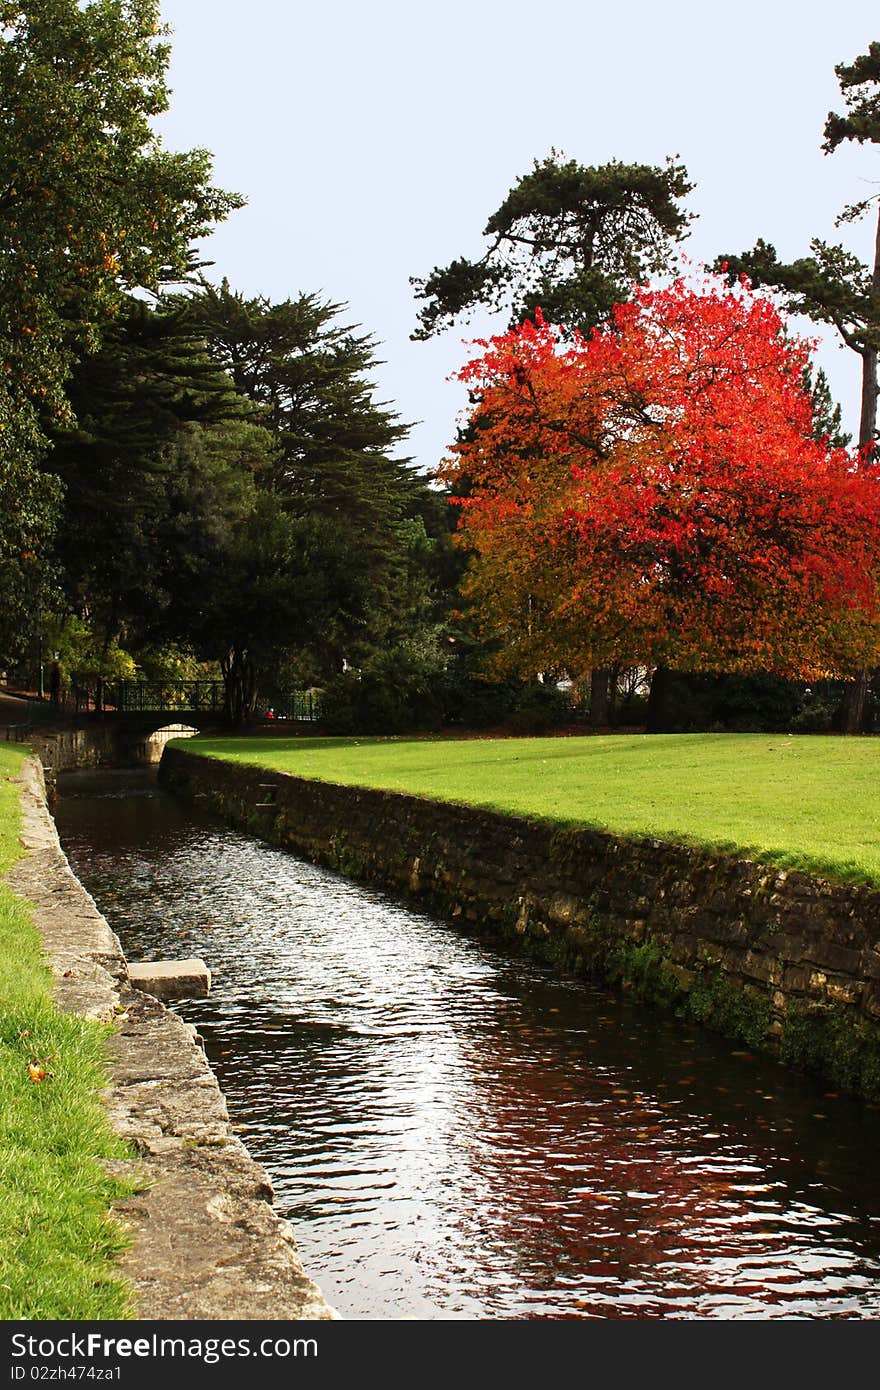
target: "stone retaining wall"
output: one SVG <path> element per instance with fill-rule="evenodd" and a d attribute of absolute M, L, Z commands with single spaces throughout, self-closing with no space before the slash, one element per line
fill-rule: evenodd
<path fill-rule="evenodd" d="M 111 724 L 95 723 L 87 726 L 64 728 L 44 728 L 36 724 L 17 740 L 29 743 L 39 758 L 43 769 L 43 783 L 48 804 L 53 805 L 56 798 L 57 773 L 72 770 L 106 767 L 137 766 L 146 760 L 139 749 L 132 749 L 120 739 L 118 729 Z"/>
<path fill-rule="evenodd" d="M 172 732 L 159 731 L 152 733 L 132 729 L 108 719 L 74 727 L 46 728 L 36 725 L 28 729 L 18 729 L 16 741 L 29 743 L 39 757 L 44 769 L 44 781 L 49 805 L 53 804 L 56 796 L 57 773 L 77 770 L 110 767 L 114 768 L 148 766 L 159 762 L 167 738 L 181 737 L 182 725 L 177 725 Z"/>
<path fill-rule="evenodd" d="M 160 767 L 160 779 L 169 788 L 210 805 L 234 824 L 342 872 L 377 882 L 419 899 L 466 928 L 488 932 L 577 971 L 600 975 L 646 999 L 663 1004 L 864 1096 L 880 1098 L 880 892 L 655 840 L 629 840 L 591 830 L 568 830 L 451 803 L 313 781 L 226 763 L 169 746 Z"/>
<path fill-rule="evenodd" d="M 7 880 L 12 889 L 31 903 L 53 973 L 55 999 L 62 1009 L 115 1026 L 109 1042 L 110 1085 L 105 1099 L 113 1128 L 132 1145 L 138 1157 L 123 1165 L 141 1191 L 115 1207 L 134 1240 L 120 1267 L 134 1289 L 138 1315 L 149 1320 L 174 1319 L 331 1319 L 336 1316 L 305 1272 L 297 1254 L 292 1228 L 273 1211 L 271 1182 L 232 1131 L 224 1099 L 194 1029 L 150 995 L 132 987 L 120 942 L 68 865 L 45 801 L 41 764 L 30 758 L 22 782 L 22 840 L 27 852 Z"/>

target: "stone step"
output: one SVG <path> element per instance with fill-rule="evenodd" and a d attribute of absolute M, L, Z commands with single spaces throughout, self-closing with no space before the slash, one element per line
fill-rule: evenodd
<path fill-rule="evenodd" d="M 130 981 L 133 986 L 164 1001 L 181 999 L 206 997 L 210 991 L 211 973 L 205 962 L 197 957 L 176 961 L 153 961 L 129 963 L 128 969 Z"/>

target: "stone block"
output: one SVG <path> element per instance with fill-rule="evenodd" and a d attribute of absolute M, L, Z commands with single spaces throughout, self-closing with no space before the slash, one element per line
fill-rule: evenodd
<path fill-rule="evenodd" d="M 669 964 L 667 967 L 668 974 L 673 977 L 678 986 L 685 992 L 690 992 L 696 978 L 696 973 L 692 970 L 681 964 Z"/>
<path fill-rule="evenodd" d="M 702 912 L 695 923 L 699 935 L 711 942 L 722 945 L 733 945 L 745 943 L 751 934 L 748 924 L 742 920 L 725 918 L 718 913 L 708 913 Z"/>
<path fill-rule="evenodd" d="M 782 932 L 768 938 L 768 942 L 777 957 L 788 965 L 802 962 L 806 949 L 805 939 L 802 934 Z"/>
<path fill-rule="evenodd" d="M 748 978 L 766 985 L 777 985 L 781 983 L 782 969 L 774 958 L 754 952 L 748 951 L 745 956 L 740 967 L 742 974 Z"/>
<path fill-rule="evenodd" d="M 161 961 L 130 963 L 128 968 L 129 978 L 133 986 L 163 1001 L 206 997 L 210 991 L 211 977 L 210 971 L 205 962 L 196 957 L 177 961 Z"/>
<path fill-rule="evenodd" d="M 787 965 L 783 971 L 783 987 L 787 994 L 805 994 L 809 989 L 809 978 L 812 971 L 808 965 Z"/>
<path fill-rule="evenodd" d="M 698 955 L 698 944 L 692 939 L 685 936 L 677 936 L 671 942 L 669 948 L 669 954 L 672 961 L 677 965 L 690 965 Z"/>
<path fill-rule="evenodd" d="M 861 963 L 861 952 L 856 949 L 836 944 L 826 939 L 812 943 L 807 956 L 808 961 L 822 970 L 850 974 L 854 974 L 859 970 Z"/>
<path fill-rule="evenodd" d="M 582 904 L 576 897 L 559 893 L 551 898 L 547 911 L 547 915 L 551 921 L 562 925 L 566 925 L 577 919 L 581 912 Z"/>
<path fill-rule="evenodd" d="M 858 1004 L 865 987 L 859 982 L 838 977 L 827 981 L 826 988 L 826 997 L 836 1003 L 847 1005 Z"/>
<path fill-rule="evenodd" d="M 805 993 L 809 990 L 812 973 L 811 967 L 804 965 L 797 964 L 785 966 L 782 983 L 784 991 L 796 994 Z"/>

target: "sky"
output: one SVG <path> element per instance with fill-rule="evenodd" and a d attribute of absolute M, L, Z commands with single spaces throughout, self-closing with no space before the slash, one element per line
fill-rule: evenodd
<path fill-rule="evenodd" d="M 659 164 L 678 155 L 695 185 L 686 205 L 697 217 L 683 250 L 696 263 L 750 248 L 761 235 L 787 260 L 807 253 L 811 237 L 842 241 L 867 261 L 874 251 L 870 220 L 836 231 L 833 221 L 845 205 L 870 195 L 880 185 L 880 152 L 846 143 L 832 157 L 821 153 L 822 130 L 828 110 L 844 110 L 834 65 L 850 61 L 880 35 L 880 14 L 870 0 L 763 0 L 716 8 L 689 0 L 600 0 L 452 0 L 430 5 L 383 0 L 162 0 L 162 15 L 171 28 L 170 109 L 157 126 L 168 149 L 207 148 L 214 156 L 215 183 L 248 199 L 202 246 L 212 279 L 228 278 L 234 290 L 279 301 L 306 291 L 347 306 L 341 321 L 358 325 L 377 342 L 376 396 L 413 427 L 403 449 L 420 469 L 433 470 L 452 441 L 465 392 L 450 376 L 468 359 L 468 339 L 505 327 L 483 315 L 426 343 L 410 341 L 418 309 L 409 280 L 459 256 L 480 257 L 485 223 L 517 179 L 553 149 L 587 166 L 611 161 Z M 859 359 L 825 331 L 819 355 L 851 433 L 858 433 Z"/>

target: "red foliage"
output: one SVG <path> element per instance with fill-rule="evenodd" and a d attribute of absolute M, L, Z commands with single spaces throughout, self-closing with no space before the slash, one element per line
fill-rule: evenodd
<path fill-rule="evenodd" d="M 474 401 L 467 429 L 442 472 L 462 493 L 461 539 L 476 552 L 469 588 L 488 629 L 501 636 L 510 663 L 524 670 L 564 668 L 574 673 L 612 661 L 703 670 L 770 671 L 809 677 L 877 664 L 880 644 L 880 467 L 813 438 L 811 400 L 803 381 L 810 345 L 787 335 L 783 318 L 767 299 L 708 277 L 698 288 L 680 280 L 662 291 L 643 289 L 585 341 L 537 319 L 487 342 L 461 373 Z"/>

